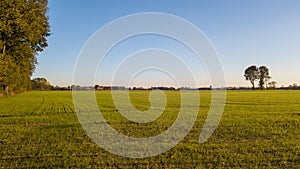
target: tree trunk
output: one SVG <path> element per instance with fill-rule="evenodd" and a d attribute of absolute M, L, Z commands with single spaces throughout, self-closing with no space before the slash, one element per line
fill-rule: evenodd
<path fill-rule="evenodd" d="M 254 92 L 255 88 L 254 84 L 251 85 L 253 85 L 252 88 Z"/>
<path fill-rule="evenodd" d="M 7 97 L 9 94 L 9 89 L 7 88 L 10 88 L 6 85 L 3 85 L 4 90 L 6 94 Z"/>
<path fill-rule="evenodd" d="M 4 44 L 2 54 L 5 55 L 6 51 L 6 46 Z"/>

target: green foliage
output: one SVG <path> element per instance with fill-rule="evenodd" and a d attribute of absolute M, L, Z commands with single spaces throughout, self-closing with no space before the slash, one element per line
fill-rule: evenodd
<path fill-rule="evenodd" d="M 7 96 L 11 91 L 23 91 L 29 89 L 31 83 L 30 78 L 35 68 L 35 64 L 37 63 L 36 58 L 37 53 L 42 51 L 48 45 L 46 39 L 49 35 L 50 28 L 46 14 L 47 10 L 47 0 L 1 0 L 0 3 L 0 53 L 0 92 L 4 90 Z"/>
<path fill-rule="evenodd" d="M 48 91 L 54 88 L 55 87 L 51 86 L 49 82 L 44 78 L 33 78 L 35 79 L 31 80 L 32 84 L 32 90 L 47 91 Z"/>
<path fill-rule="evenodd" d="M 198 143 L 199 134 L 210 107 L 210 91 L 200 91 L 201 100 L 198 118 L 193 128 L 184 140 L 168 152 L 157 156 L 143 159 L 133 159 L 125 158 L 111 154 L 98 146 L 87 136 L 78 121 L 73 107 L 71 92 L 26 92 L 12 97 L 0 99 L 0 168 L 252 168 L 299 168 L 300 154 L 300 91 L 277 91 L 255 92 L 244 91 L 228 91 L 225 111 L 217 129 L 208 141 L 202 144 Z M 136 137 L 146 137 L 156 135 L 164 131 L 171 126 L 176 119 L 180 104 L 180 93 L 176 91 L 169 91 L 165 92 L 168 99 L 166 110 L 156 121 L 146 124 L 134 123 L 124 118 L 116 109 L 113 103 L 110 91 L 100 91 L 96 93 L 99 108 L 109 124 L 118 131 L 126 135 Z M 130 91 L 130 98 L 137 109 L 146 111 L 149 107 L 149 91 Z"/>

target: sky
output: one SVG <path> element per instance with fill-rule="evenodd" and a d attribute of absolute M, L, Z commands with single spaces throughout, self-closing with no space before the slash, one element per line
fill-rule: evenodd
<path fill-rule="evenodd" d="M 72 84 L 73 75 L 78 56 L 89 39 L 95 32 L 118 18 L 138 13 L 149 12 L 156 12 L 165 13 L 177 16 L 186 20 L 194 25 L 203 32 L 213 45 L 217 52 L 224 72 L 226 86 L 252 86 L 243 76 L 244 70 L 251 65 L 265 65 L 269 68 L 272 79 L 277 82 L 277 86 L 287 86 L 295 83 L 300 84 L 300 67 L 300 0 L 253 0 L 249 1 L 229 0 L 215 0 L 205 1 L 191 0 L 187 1 L 179 0 L 110 0 L 96 1 L 66 0 L 62 1 L 54 0 L 49 0 L 49 20 L 51 27 L 51 36 L 47 38 L 49 46 L 38 56 L 38 64 L 33 77 L 45 77 L 52 85 L 67 86 Z M 205 68 L 205 63 L 197 63 L 193 61 L 193 53 L 186 48 L 181 43 L 167 37 L 155 35 L 144 35 L 130 38 L 119 44 L 109 52 L 103 62 L 99 65 L 94 80 L 95 84 L 109 84 L 114 71 L 124 58 L 144 49 L 163 49 L 177 56 L 187 64 L 190 70 L 196 78 L 196 86 L 203 87 L 211 85 L 210 75 Z M 169 73 L 154 70 L 138 72 L 129 85 L 134 86 L 142 86 L 147 87 L 155 85 L 176 86 L 176 82 Z M 118 79 L 116 83 L 123 86 L 122 79 Z M 85 80 L 83 75 L 82 80 Z"/>

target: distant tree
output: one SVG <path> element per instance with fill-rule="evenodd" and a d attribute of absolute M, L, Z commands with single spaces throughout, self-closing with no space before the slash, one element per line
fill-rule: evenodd
<path fill-rule="evenodd" d="M 95 85 L 94 87 L 95 91 L 96 89 L 97 91 L 100 86 L 99 85 Z"/>
<path fill-rule="evenodd" d="M 30 88 L 31 81 L 30 78 L 34 70 L 37 63 L 36 57 L 37 53 L 42 51 L 48 45 L 46 38 L 49 34 L 50 28 L 46 14 L 47 12 L 47 0 L 1 0 L 0 3 L 0 92 L 3 91 L 8 95 L 10 91 L 18 90 L 22 91 Z"/>
<path fill-rule="evenodd" d="M 255 87 L 255 83 L 254 85 L 255 80 L 259 79 L 259 75 L 258 68 L 254 65 L 253 65 L 249 67 L 245 70 L 244 74 L 244 78 L 245 76 L 246 80 L 249 80 L 252 85 L 252 88 L 254 91 Z"/>
<path fill-rule="evenodd" d="M 261 90 L 263 90 L 265 82 L 272 77 L 269 76 L 269 69 L 265 66 L 261 66 L 258 68 L 259 78 L 259 85 Z"/>
<path fill-rule="evenodd" d="M 272 81 L 268 83 L 270 88 L 272 89 L 276 89 L 276 86 L 277 82 L 276 81 Z"/>
<path fill-rule="evenodd" d="M 298 85 L 295 83 L 292 85 L 287 86 L 292 89 L 294 89 L 298 88 Z"/>
<path fill-rule="evenodd" d="M 293 88 L 297 88 L 299 86 L 295 83 L 291 86 L 293 86 Z"/>
<path fill-rule="evenodd" d="M 54 87 L 52 86 L 51 86 L 49 82 L 44 78 L 36 78 L 32 80 L 32 88 L 33 90 L 46 91 L 50 90 Z"/>
<path fill-rule="evenodd" d="M 269 80 L 273 77 L 269 76 L 265 78 L 266 89 L 268 89 Z"/>

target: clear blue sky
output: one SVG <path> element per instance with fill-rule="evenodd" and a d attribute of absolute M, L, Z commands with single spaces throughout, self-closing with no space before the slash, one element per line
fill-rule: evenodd
<path fill-rule="evenodd" d="M 209 38 L 216 48 L 223 65 L 227 86 L 251 86 L 249 82 L 244 79 L 243 75 L 244 69 L 253 64 L 258 65 L 266 65 L 270 70 L 271 75 L 278 86 L 296 83 L 300 85 L 300 0 L 253 0 L 249 1 L 229 0 L 186 1 L 172 0 L 108 0 L 98 1 L 66 0 L 62 1 L 56 0 L 49 0 L 49 13 L 52 36 L 48 38 L 49 47 L 43 52 L 38 55 L 38 65 L 33 77 L 45 77 L 54 85 L 66 86 L 71 84 L 75 63 L 81 49 L 90 36 L 96 31 L 106 24 L 120 17 L 131 14 L 145 12 L 160 12 L 173 14 L 183 18 L 189 21 L 198 27 Z M 204 77 L 198 86 L 206 86 L 209 84 Z M 146 86 L 141 78 L 140 84 L 136 82 L 136 85 L 142 85 Z M 96 82 L 102 83 L 100 74 Z M 136 41 L 136 45 L 143 41 L 142 39 Z M 126 45 L 135 45 L 133 42 Z M 139 47 L 148 47 L 143 45 Z"/>

